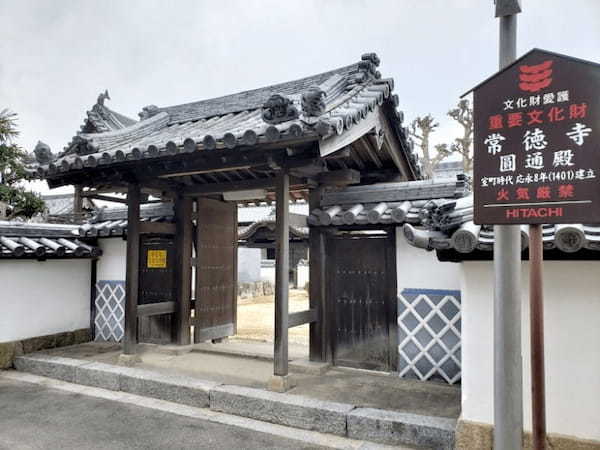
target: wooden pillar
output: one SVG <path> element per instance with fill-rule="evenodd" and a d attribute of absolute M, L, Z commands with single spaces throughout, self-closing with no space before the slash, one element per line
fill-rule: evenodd
<path fill-rule="evenodd" d="M 96 298 L 97 268 L 97 264 L 98 258 L 91 259 L 90 287 L 90 328 L 91 340 L 94 341 L 96 336 L 95 323 L 95 318 L 97 313 L 96 306 Z"/>
<path fill-rule="evenodd" d="M 83 211 L 83 199 L 82 192 L 83 194 L 83 189 L 81 185 L 75 185 L 74 188 L 73 208 L 73 212 L 76 214 L 82 213 Z"/>
<path fill-rule="evenodd" d="M 140 188 L 138 184 L 130 183 L 128 187 L 127 201 L 128 209 L 126 268 L 125 324 L 123 343 L 123 353 L 127 355 L 132 355 L 136 353 L 137 337 L 137 318 L 139 275 L 140 237 Z"/>
<path fill-rule="evenodd" d="M 310 324 L 309 329 L 309 357 L 310 361 L 325 362 L 332 360 L 331 346 L 329 340 L 328 321 L 325 286 L 326 284 L 326 276 L 325 269 L 326 265 L 325 238 L 326 236 L 320 227 L 309 227 L 309 301 L 310 309 L 315 309 L 317 312 L 317 321 Z M 320 202 L 322 187 L 310 190 L 309 197 L 309 212 L 316 208 L 320 208 Z"/>
<path fill-rule="evenodd" d="M 192 199 L 178 196 L 175 201 L 176 237 L 176 297 L 177 301 L 176 305 L 175 320 L 173 324 L 175 337 L 175 343 L 182 345 L 191 345 L 191 283 L 192 269 L 191 265 L 192 253 Z"/>
<path fill-rule="evenodd" d="M 274 354 L 274 376 L 286 376 L 288 372 L 288 327 L 289 263 L 289 175 L 283 171 L 278 174 L 276 184 L 276 269 L 275 292 L 275 325 Z"/>

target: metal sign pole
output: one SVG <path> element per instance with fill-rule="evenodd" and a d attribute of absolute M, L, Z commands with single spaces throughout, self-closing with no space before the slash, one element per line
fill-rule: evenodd
<path fill-rule="evenodd" d="M 495 283 L 494 310 L 494 450 L 513 450 L 522 448 L 523 413 L 522 408 L 522 369 L 521 346 L 521 262 L 520 227 L 513 225 L 495 225 L 494 230 L 494 261 Z M 496 0 L 496 15 L 500 21 L 499 50 L 499 64 L 501 69 L 508 65 L 516 59 L 516 44 L 517 14 L 521 9 L 517 1 Z"/>
<path fill-rule="evenodd" d="M 530 329 L 531 351 L 531 378 L 532 400 L 532 433 L 534 450 L 546 450 L 545 385 L 544 344 L 543 284 L 542 277 L 543 252 L 542 225 L 537 224 L 529 226 L 530 234 L 529 253 L 530 275 Z"/>

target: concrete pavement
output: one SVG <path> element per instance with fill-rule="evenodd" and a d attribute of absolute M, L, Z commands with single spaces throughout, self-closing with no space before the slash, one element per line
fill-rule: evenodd
<path fill-rule="evenodd" d="M 321 433 L 329 433 L 354 439 L 363 439 L 384 444 L 399 445 L 413 445 L 426 448 L 447 449 L 453 448 L 454 434 L 456 423 L 455 419 L 362 407 L 355 404 L 332 402 L 289 393 L 277 393 L 255 388 L 231 385 L 185 376 L 95 362 L 85 359 L 76 359 L 42 353 L 16 357 L 15 366 L 23 375 L 45 377 L 70 383 L 124 393 L 207 410 L 216 413 L 232 414 L 254 420 Z M 9 373 L 0 376 L 17 376 Z"/>
<path fill-rule="evenodd" d="M 297 386 L 287 393 L 309 397 L 319 400 L 346 403 L 366 408 L 374 408 L 416 414 L 457 419 L 460 414 L 460 387 L 434 382 L 425 382 L 400 378 L 396 375 L 379 375 L 371 372 L 337 368 L 333 368 L 323 375 L 297 372 L 292 361 L 289 367 Z M 136 367 L 166 374 L 187 376 L 218 383 L 264 389 L 273 372 L 272 353 L 272 344 L 237 340 L 233 340 L 220 344 L 196 344 L 193 351 L 178 355 L 162 353 L 159 346 L 148 346 L 140 355 L 142 361 Z M 46 352 L 52 355 L 117 365 L 121 350 L 120 345 L 97 342 L 51 350 Z M 292 359 L 296 353 L 290 353 Z"/>
<path fill-rule="evenodd" d="M 77 449 L 189 449 L 315 449 L 336 448 L 361 449 L 390 448 L 360 441 L 280 426 L 190 407 L 91 387 L 85 387 L 32 375 L 13 372 L 0 372 L 0 397 L 2 401 L 0 412 L 0 449 L 36 449 L 59 448 L 64 450 Z"/>

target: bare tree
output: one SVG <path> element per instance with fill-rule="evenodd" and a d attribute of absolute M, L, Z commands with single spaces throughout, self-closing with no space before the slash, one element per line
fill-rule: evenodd
<path fill-rule="evenodd" d="M 452 109 L 448 112 L 448 116 L 459 123 L 463 129 L 463 133 L 462 137 L 457 138 L 450 145 L 446 144 L 439 144 L 435 146 L 437 152 L 437 156 L 443 155 L 442 159 L 452 154 L 457 154 L 461 155 L 463 163 L 463 169 L 466 174 L 472 172 L 473 162 L 472 146 L 473 140 L 473 111 L 468 99 L 462 99 L 458 104 L 456 108 Z"/>
<path fill-rule="evenodd" d="M 424 172 L 428 178 L 432 178 L 434 169 L 443 157 L 439 158 L 439 154 L 432 158 L 430 151 L 430 136 L 439 125 L 430 113 L 425 116 L 415 118 L 411 123 L 409 129 L 410 134 L 416 141 L 422 152 L 423 158 L 422 157 Z"/>

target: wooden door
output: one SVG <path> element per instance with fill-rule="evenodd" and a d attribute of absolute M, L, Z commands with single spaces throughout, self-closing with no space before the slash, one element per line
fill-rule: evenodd
<path fill-rule="evenodd" d="M 174 240 L 172 235 L 160 234 L 142 234 L 140 238 L 140 259 L 138 305 L 146 305 L 171 303 L 175 301 L 175 274 L 176 266 Z M 172 342 L 173 336 L 173 322 L 171 313 L 148 316 L 138 316 L 138 341 L 143 343 L 168 344 Z"/>
<path fill-rule="evenodd" d="M 197 201 L 196 268 L 194 332 L 194 342 L 200 342 L 230 336 L 236 334 L 237 292 L 237 204 L 199 197 Z"/>
<path fill-rule="evenodd" d="M 395 245 L 393 233 L 373 236 L 365 235 L 346 235 L 329 237 L 327 242 L 328 270 L 328 284 L 327 301 L 332 311 L 333 322 L 332 327 L 333 358 L 336 365 L 374 370 L 389 371 L 395 370 L 397 358 L 397 326 Z"/>

